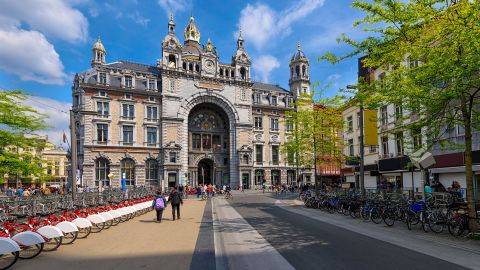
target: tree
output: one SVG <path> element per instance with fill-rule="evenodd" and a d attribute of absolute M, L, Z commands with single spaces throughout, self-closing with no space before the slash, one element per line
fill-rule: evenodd
<path fill-rule="evenodd" d="M 338 110 L 341 98 L 337 96 L 333 98 L 322 98 L 314 99 L 315 90 L 312 95 L 303 95 L 294 102 L 295 110 L 287 111 L 286 114 L 287 123 L 293 124 L 293 129 L 283 145 L 282 150 L 289 157 L 294 157 L 294 162 L 297 167 L 308 168 L 314 168 L 315 187 L 317 188 L 323 184 L 322 174 L 318 175 L 319 170 L 317 168 L 318 165 L 333 164 L 340 164 L 341 160 L 340 151 L 341 137 L 339 134 L 343 126 L 341 118 L 341 114 Z M 292 163 L 290 158 L 289 163 Z"/>
<path fill-rule="evenodd" d="M 367 104 L 375 106 L 389 103 L 400 104 L 412 114 L 420 116 L 418 120 L 403 124 L 405 129 L 421 129 L 427 140 L 427 149 L 439 144 L 445 137 L 444 133 L 451 127 L 457 125 L 464 128 L 465 140 L 462 146 L 465 157 L 468 214 L 476 217 L 474 201 L 472 159 L 472 130 L 479 127 L 480 59 L 480 25 L 478 21 L 480 17 L 480 0 L 419 0 L 401 1 L 387 0 L 365 1 L 356 0 L 352 6 L 359 9 L 365 14 L 364 18 L 356 22 L 354 26 L 365 25 L 365 29 L 371 36 L 357 42 L 344 35 L 338 40 L 354 47 L 352 52 L 339 57 L 327 52 L 322 58 L 336 64 L 346 58 L 361 55 L 368 55 L 363 64 L 368 67 L 385 71 L 380 80 L 369 84 L 364 81 L 359 82 L 358 89 L 363 89 L 359 93 Z M 476 230 L 476 222 L 472 219 L 469 224 L 470 231 Z"/>
<path fill-rule="evenodd" d="M 4 181 L 6 176 L 16 175 L 17 179 L 21 176 L 38 176 L 42 175 L 44 170 L 39 164 L 45 163 L 37 153 L 36 155 L 34 150 L 44 149 L 46 143 L 44 140 L 40 140 L 40 136 L 35 132 L 46 128 L 44 120 L 46 116 L 41 114 L 32 108 L 21 103 L 27 98 L 21 91 L 6 91 L 0 90 L 0 180 Z"/>

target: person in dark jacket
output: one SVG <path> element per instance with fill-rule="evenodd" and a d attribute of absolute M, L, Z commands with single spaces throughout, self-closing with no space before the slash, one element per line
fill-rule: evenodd
<path fill-rule="evenodd" d="M 176 218 L 175 213 L 175 208 L 177 211 L 177 218 L 180 219 L 180 204 L 184 205 L 183 204 L 183 201 L 180 194 L 177 192 L 175 188 L 172 188 L 169 197 L 169 201 L 171 204 L 172 208 L 172 212 L 173 222 Z"/>
<path fill-rule="evenodd" d="M 156 212 L 157 222 L 161 223 L 163 212 L 164 208 L 165 209 L 167 202 L 162 193 L 159 189 L 152 203 L 152 208 L 156 210 Z M 157 205 L 157 199 L 163 200 L 163 208 L 161 203 L 160 201 Z"/>

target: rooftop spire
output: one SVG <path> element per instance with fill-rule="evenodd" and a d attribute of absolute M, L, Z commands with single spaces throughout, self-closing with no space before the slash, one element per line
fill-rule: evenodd
<path fill-rule="evenodd" d="M 299 40 L 297 46 L 298 51 L 301 51 L 301 47 L 300 42 Z"/>

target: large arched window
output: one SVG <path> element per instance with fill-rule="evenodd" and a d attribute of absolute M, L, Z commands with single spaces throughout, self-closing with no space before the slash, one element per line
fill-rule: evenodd
<path fill-rule="evenodd" d="M 110 186 L 110 180 L 108 179 L 109 169 L 109 163 L 107 159 L 105 158 L 99 158 L 95 160 L 95 186 L 100 186 L 100 182 L 102 186 Z"/>
<path fill-rule="evenodd" d="M 153 159 L 148 159 L 145 163 L 145 177 L 146 185 L 154 186 L 158 186 L 158 164 L 157 160 Z"/>
<path fill-rule="evenodd" d="M 305 77 L 306 77 L 306 66 L 304 65 L 302 65 L 302 76 Z"/>
<path fill-rule="evenodd" d="M 300 75 L 300 69 L 298 65 L 295 67 L 296 78 L 297 77 L 301 76 Z"/>
<path fill-rule="evenodd" d="M 125 172 L 126 185 L 129 186 L 134 186 L 135 184 L 135 161 L 129 158 L 126 158 L 121 161 L 121 178 Z"/>

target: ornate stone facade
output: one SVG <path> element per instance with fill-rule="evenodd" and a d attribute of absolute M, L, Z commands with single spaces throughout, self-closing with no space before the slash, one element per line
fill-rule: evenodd
<path fill-rule="evenodd" d="M 209 38 L 206 45 L 200 45 L 200 34 L 192 16 L 185 30 L 183 46 L 175 34 L 175 24 L 172 17 L 168 24 L 168 32 L 162 43 L 162 58 L 153 66 L 121 61 L 106 63 L 106 51 L 99 38 L 92 48 L 93 55 L 92 68 L 75 76 L 73 87 L 73 110 L 77 111 L 75 119 L 79 137 L 79 160 L 83 183 L 90 186 L 101 184 L 119 186 L 121 178 L 125 177 L 128 184 L 170 186 L 181 184 L 197 185 L 203 183 L 221 184 L 227 183 L 236 188 L 241 182 L 246 189 L 258 186 L 264 181 L 268 184 L 292 183 L 300 179 L 309 180 L 310 171 L 302 171 L 301 178 L 296 177 L 298 169 L 288 163 L 281 151 L 281 144 L 287 139 L 290 128 L 285 118 L 285 111 L 294 109 L 291 103 L 302 93 L 310 93 L 309 80 L 309 63 L 299 46 L 290 63 L 291 73 L 289 81 L 290 91 L 276 85 L 251 81 L 251 60 L 244 47 L 244 42 L 241 31 L 237 41 L 237 49 L 230 64 L 220 63 L 216 48 Z M 97 112 L 95 114 L 85 113 L 81 111 Z"/>

